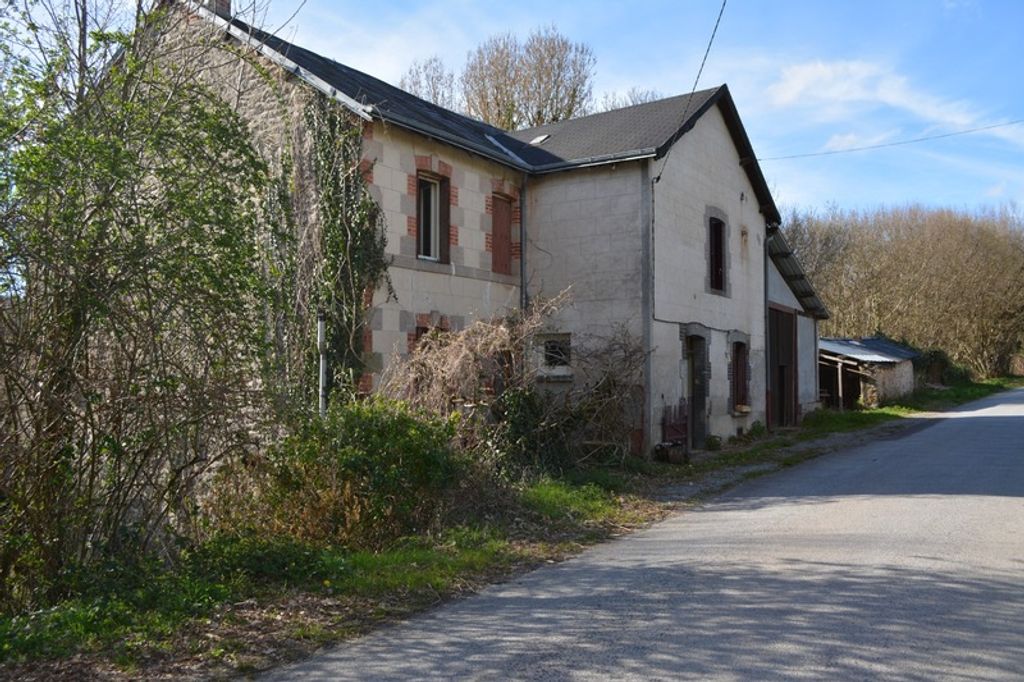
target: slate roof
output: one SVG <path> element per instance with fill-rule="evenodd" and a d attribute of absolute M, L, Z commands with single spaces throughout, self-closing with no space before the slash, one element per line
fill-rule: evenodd
<path fill-rule="evenodd" d="M 714 88 L 511 133 L 428 102 L 376 78 L 251 26 L 236 18 L 226 20 L 206 10 L 212 21 L 221 22 L 234 36 L 255 46 L 268 56 L 364 117 L 370 114 L 390 123 L 416 131 L 529 173 L 546 173 L 630 159 L 661 156 L 713 106 L 718 105 L 732 136 L 744 168 L 755 190 L 761 211 L 771 225 L 781 220 L 726 85 Z M 530 141 L 543 133 L 550 136 L 543 144 L 531 145 Z"/>
<path fill-rule="evenodd" d="M 782 220 L 726 85 L 519 131 L 510 132 L 430 103 L 385 82 L 251 26 L 236 18 L 226 19 L 200 6 L 198 10 L 237 38 L 260 50 L 263 54 L 367 120 L 375 117 L 467 150 L 528 173 L 542 174 L 633 159 L 662 157 L 711 108 L 717 105 L 731 136 L 743 168 L 753 188 L 761 211 L 769 226 L 770 255 L 807 312 L 821 319 L 830 316 L 776 227 Z M 542 134 L 548 136 L 542 143 L 531 146 L 530 142 Z"/>
<path fill-rule="evenodd" d="M 577 165 L 602 159 L 649 155 L 653 156 L 691 120 L 697 118 L 707 110 L 705 106 L 717 92 L 718 87 L 697 92 L 692 95 L 686 94 L 509 133 L 514 138 L 526 144 L 540 136 L 549 136 L 542 143 L 530 147 L 524 158 L 534 165 L 543 166 L 552 162 L 548 160 L 552 156 L 562 163 Z"/>
<path fill-rule="evenodd" d="M 820 351 L 851 358 L 860 362 L 882 364 L 891 364 L 913 359 L 919 356 L 918 352 L 905 346 L 880 337 L 859 338 L 861 339 L 839 338 L 820 338 L 819 343 Z"/>
<path fill-rule="evenodd" d="M 524 163 L 517 153 L 529 151 L 527 145 L 517 140 L 501 129 L 449 110 L 417 97 L 379 79 L 301 47 L 233 18 L 230 22 L 236 36 L 247 37 L 250 41 L 283 57 L 298 67 L 300 77 L 311 75 L 354 102 L 363 105 L 365 110 L 384 120 L 470 150 L 502 163 L 523 170 L 530 170 L 529 164 Z M 536 159 L 547 160 L 546 156 L 533 154 Z"/>

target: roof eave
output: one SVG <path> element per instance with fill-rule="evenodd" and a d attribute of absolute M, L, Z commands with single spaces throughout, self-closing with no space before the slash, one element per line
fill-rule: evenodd
<path fill-rule="evenodd" d="M 555 163 L 530 166 L 532 172 L 536 174 L 546 174 L 568 170 L 620 163 L 651 158 L 655 158 L 657 154 L 656 148 L 646 148 L 648 149 L 633 150 L 612 154 L 596 156 Z"/>
<path fill-rule="evenodd" d="M 437 128 L 376 108 L 373 113 L 377 119 L 420 134 L 437 139 L 455 147 L 481 155 L 491 160 L 513 168 L 520 171 L 530 171 L 532 167 L 515 158 L 511 152 L 502 147 L 492 149 L 476 144 Z"/>
<path fill-rule="evenodd" d="M 818 295 L 799 261 L 786 241 L 778 225 L 769 224 L 766 247 L 773 262 L 789 288 L 806 312 L 816 319 L 822 320 L 830 318 L 830 313 Z M 801 276 L 795 277 L 787 276 L 786 270 L 792 270 Z"/>

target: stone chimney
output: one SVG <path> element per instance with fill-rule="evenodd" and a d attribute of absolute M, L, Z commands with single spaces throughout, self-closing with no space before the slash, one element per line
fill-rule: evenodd
<path fill-rule="evenodd" d="M 203 0 L 202 4 L 208 9 L 219 16 L 227 19 L 231 19 L 231 0 Z"/>

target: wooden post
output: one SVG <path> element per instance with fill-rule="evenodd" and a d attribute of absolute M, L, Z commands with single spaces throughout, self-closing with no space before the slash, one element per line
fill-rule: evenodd
<path fill-rule="evenodd" d="M 844 411 L 843 384 L 842 363 L 841 361 L 837 363 L 837 378 L 838 400 L 838 408 L 840 412 Z"/>

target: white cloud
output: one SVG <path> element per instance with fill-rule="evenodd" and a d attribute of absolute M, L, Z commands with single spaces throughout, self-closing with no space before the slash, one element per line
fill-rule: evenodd
<path fill-rule="evenodd" d="M 784 107 L 802 104 L 815 105 L 853 105 L 886 106 L 910 113 L 933 124 L 964 127 L 978 121 L 978 114 L 965 102 L 940 98 L 913 87 L 906 77 L 879 63 L 857 60 L 827 62 L 818 60 L 789 66 L 783 69 L 780 79 L 768 88 L 768 93 L 775 106 Z"/>
<path fill-rule="evenodd" d="M 892 131 L 870 136 L 865 136 L 855 133 L 836 134 L 831 136 L 824 146 L 824 151 L 841 151 L 877 145 L 894 139 L 896 135 L 896 131 Z"/>
<path fill-rule="evenodd" d="M 986 126 L 997 122 L 988 118 L 977 108 L 966 101 L 941 97 L 913 85 L 908 78 L 885 64 L 861 60 L 815 61 L 784 66 L 778 79 L 766 89 L 770 103 L 777 108 L 805 108 L 818 118 L 835 121 L 850 120 L 868 110 L 886 109 L 911 116 L 927 126 L 922 135 L 939 134 Z M 979 132 L 1024 147 L 1024 128 L 1010 127 Z M 846 141 L 844 136 L 834 136 L 827 149 L 840 149 Z"/>
<path fill-rule="evenodd" d="M 996 184 L 988 188 L 985 192 L 985 196 L 991 198 L 999 198 L 1005 196 L 1007 188 L 1006 182 L 1004 181 Z"/>

